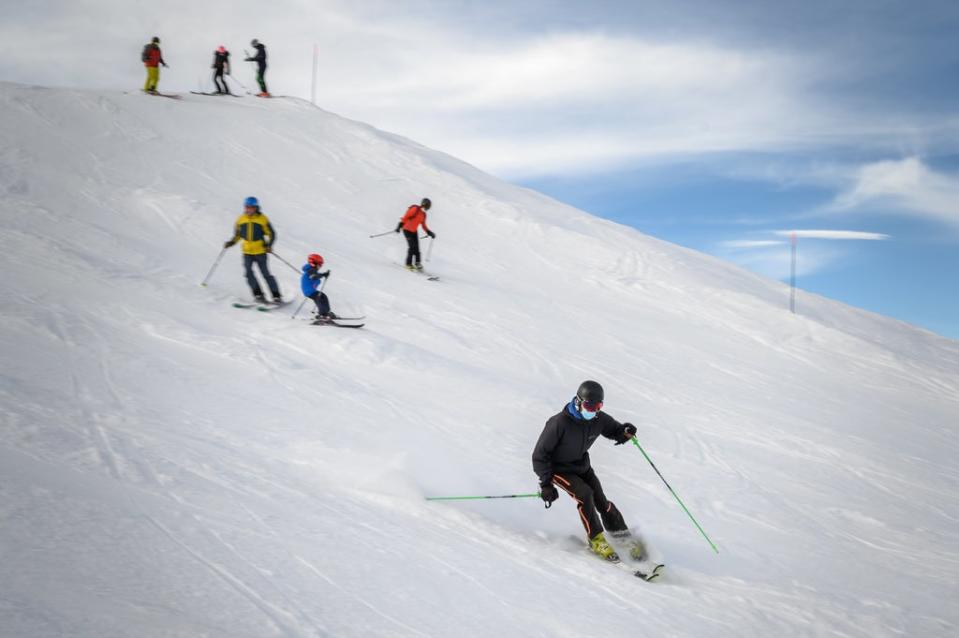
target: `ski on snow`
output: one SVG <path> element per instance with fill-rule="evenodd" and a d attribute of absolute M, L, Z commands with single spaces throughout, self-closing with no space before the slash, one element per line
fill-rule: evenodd
<path fill-rule="evenodd" d="M 336 320 L 329 320 L 327 321 L 322 321 L 320 322 L 314 321 L 309 325 L 318 326 L 329 326 L 343 328 L 362 328 L 366 323 L 352 324 L 340 323 Z"/>

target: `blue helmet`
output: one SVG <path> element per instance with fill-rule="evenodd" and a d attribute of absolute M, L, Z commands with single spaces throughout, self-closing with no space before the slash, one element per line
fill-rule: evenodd
<path fill-rule="evenodd" d="M 251 196 L 244 199 L 244 206 L 259 207 L 258 201 L 256 197 Z"/>

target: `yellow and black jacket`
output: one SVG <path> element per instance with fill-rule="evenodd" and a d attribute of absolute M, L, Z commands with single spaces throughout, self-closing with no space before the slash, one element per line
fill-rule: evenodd
<path fill-rule="evenodd" d="M 237 218 L 235 225 L 235 232 L 232 243 L 242 239 L 243 243 L 242 249 L 244 254 L 254 255 L 263 254 L 276 241 L 276 234 L 267 216 L 258 212 L 251 215 L 245 213 Z"/>

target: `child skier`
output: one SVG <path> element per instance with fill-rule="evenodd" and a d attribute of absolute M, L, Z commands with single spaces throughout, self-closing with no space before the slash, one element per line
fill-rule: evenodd
<path fill-rule="evenodd" d="M 314 324 L 324 324 L 336 319 L 336 315 L 330 310 L 330 304 L 327 295 L 320 290 L 322 283 L 329 275 L 330 271 L 320 272 L 324 262 L 323 256 L 314 253 L 307 256 L 307 263 L 302 266 L 301 289 L 304 296 L 313 300 L 317 308 L 317 315 Z"/>
<path fill-rule="evenodd" d="M 405 263 L 406 270 L 419 271 L 423 270 L 420 253 L 418 231 L 421 225 L 430 238 L 436 238 L 435 233 L 429 229 L 426 223 L 426 211 L 430 209 L 431 205 L 430 199 L 424 197 L 419 205 L 411 205 L 397 225 L 395 232 L 399 233 L 402 229 L 408 245 L 408 250 Z"/>
<path fill-rule="evenodd" d="M 615 441 L 617 445 L 629 442 L 638 430 L 630 423 L 620 423 L 601 410 L 603 406 L 604 390 L 598 382 L 587 380 L 582 383 L 573 399 L 558 413 L 547 421 L 532 454 L 533 468 L 540 480 L 540 494 L 547 507 L 558 498 L 557 486 L 574 499 L 592 551 L 608 561 L 617 562 L 621 560 L 603 534 L 604 526 L 614 538 L 622 539 L 628 544 L 631 558 L 639 561 L 645 559 L 645 549 L 640 541 L 632 537 L 622 515 L 613 503 L 606 498 L 601 484 L 591 466 L 588 449 L 600 435 Z"/>

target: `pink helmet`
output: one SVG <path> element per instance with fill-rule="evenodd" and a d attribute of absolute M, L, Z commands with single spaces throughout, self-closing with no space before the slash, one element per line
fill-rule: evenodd
<path fill-rule="evenodd" d="M 226 51 L 226 50 L 225 46 L 221 45 L 217 50 L 217 52 L 221 53 L 225 53 Z"/>

